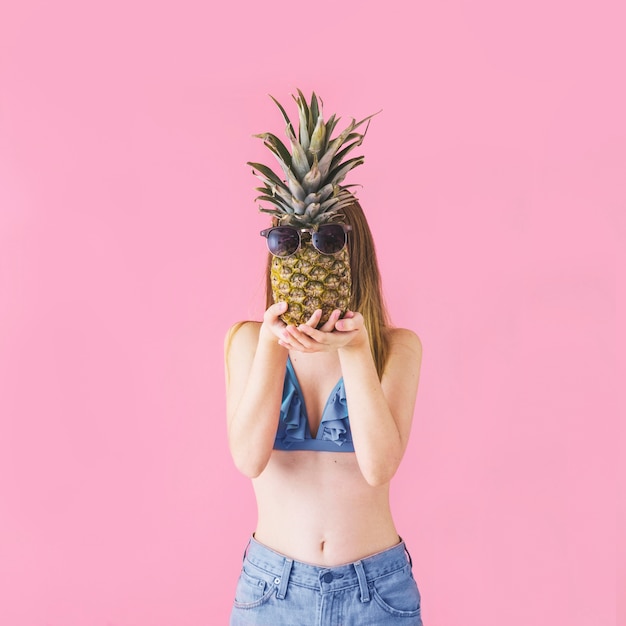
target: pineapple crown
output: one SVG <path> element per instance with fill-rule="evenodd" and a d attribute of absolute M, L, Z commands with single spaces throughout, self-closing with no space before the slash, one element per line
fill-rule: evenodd
<path fill-rule="evenodd" d="M 322 112 L 322 102 L 313 91 L 309 104 L 298 88 L 298 97 L 292 95 L 297 105 L 299 117 L 298 137 L 284 108 L 274 97 L 269 95 L 278 107 L 286 124 L 286 132 L 291 150 L 275 135 L 269 132 L 253 135 L 262 139 L 264 144 L 275 156 L 285 176 L 284 181 L 269 167 L 259 163 L 247 162 L 253 169 L 253 173 L 264 185 L 255 189 L 261 193 L 255 200 L 269 203 L 271 208 L 260 206 L 259 210 L 275 217 L 279 223 L 307 228 L 316 227 L 339 217 L 341 209 L 355 200 L 348 188 L 357 185 L 340 185 L 349 172 L 365 161 L 362 155 L 345 160 L 349 152 L 361 144 L 366 134 L 370 120 L 376 113 L 358 121 L 353 119 L 337 137 L 330 139 L 339 119 L 333 113 L 325 123 Z M 362 134 L 354 131 L 366 122 L 366 127 Z"/>

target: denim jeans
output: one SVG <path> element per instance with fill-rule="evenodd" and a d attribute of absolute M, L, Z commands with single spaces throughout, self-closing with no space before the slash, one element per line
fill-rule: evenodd
<path fill-rule="evenodd" d="M 230 626 L 380 626 L 391 625 L 422 626 L 419 590 L 413 577 L 411 559 L 403 541 L 384 551 L 351 563 L 333 567 L 321 567 L 293 560 L 272 550 L 251 538 L 246 551 L 230 618 Z"/>

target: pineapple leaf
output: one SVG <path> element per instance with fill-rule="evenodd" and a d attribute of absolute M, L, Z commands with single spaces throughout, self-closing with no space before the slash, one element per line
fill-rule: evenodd
<path fill-rule="evenodd" d="M 312 159 L 316 159 L 318 155 L 323 148 L 326 142 L 327 132 L 327 125 L 324 124 L 322 115 L 317 118 L 315 127 L 313 131 L 308 152 L 311 156 Z"/>
<path fill-rule="evenodd" d="M 294 200 L 303 201 L 306 195 L 304 189 L 291 170 L 287 170 L 287 183 Z"/>
<path fill-rule="evenodd" d="M 377 115 L 382 112 L 382 109 L 375 113 L 368 116 L 360 121 L 355 123 L 354 128 L 355 129 L 357 128 L 365 122 L 370 120 L 376 115 Z"/>
<path fill-rule="evenodd" d="M 348 160 L 341 164 L 333 170 L 329 172 L 329 178 L 333 183 L 337 184 L 341 183 L 349 171 L 356 167 L 364 162 L 364 156 L 359 156 Z"/>
<path fill-rule="evenodd" d="M 271 133 L 263 133 L 255 136 L 263 139 L 265 144 L 282 162 L 287 168 L 291 167 L 291 155 L 286 147 L 278 137 Z"/>
<path fill-rule="evenodd" d="M 302 108 L 299 107 L 299 123 L 298 140 L 303 149 L 303 150 L 307 151 L 309 147 L 310 143 L 310 137 L 308 129 L 308 121 L 305 113 Z"/>
<path fill-rule="evenodd" d="M 278 198 L 270 196 L 259 196 L 254 200 L 259 201 L 268 202 L 276 207 L 273 210 L 279 211 L 284 214 L 286 213 L 293 214 L 295 209 L 288 203 L 282 202 Z"/>
<path fill-rule="evenodd" d="M 320 211 L 325 214 L 331 215 L 336 212 L 342 208 L 350 204 L 355 200 L 350 194 L 350 197 L 336 197 L 332 198 L 321 204 Z"/>
<path fill-rule="evenodd" d="M 247 162 L 247 165 L 258 171 L 269 180 L 277 185 L 281 186 L 285 189 L 288 189 L 287 185 L 278 177 L 272 169 L 267 166 L 263 164 L 252 162 Z"/>
<path fill-rule="evenodd" d="M 317 159 L 315 159 L 312 167 L 311 167 L 309 172 L 303 177 L 302 184 L 306 192 L 312 192 L 317 191 L 320 185 L 321 181 L 321 174 L 318 166 Z"/>
<path fill-rule="evenodd" d="M 367 124 L 363 132 L 364 133 L 358 133 L 354 132 L 349 134 L 345 141 L 348 142 L 357 139 L 360 145 L 363 141 L 366 135 L 369 128 L 370 122 L 372 120 L 368 120 Z M 363 122 L 359 122 L 355 127 L 361 124 Z M 374 114 L 375 115 L 378 113 Z"/>
<path fill-rule="evenodd" d="M 321 198 L 319 192 L 311 192 L 305 197 L 304 201 L 306 205 L 310 205 L 312 203 L 316 202 L 320 202 Z"/>
<path fill-rule="evenodd" d="M 297 89 L 298 97 L 292 95 L 299 108 L 301 108 L 305 114 L 305 117 L 308 122 L 310 115 L 310 111 L 305 97 L 303 93 L 300 89 Z"/>
<path fill-rule="evenodd" d="M 319 168 L 322 176 L 322 180 L 326 180 L 332 160 L 339 149 L 343 144 L 348 136 L 353 131 L 355 121 L 353 119 L 349 126 L 344 129 L 341 134 L 332 141 L 328 146 L 328 148 L 319 162 Z"/>
<path fill-rule="evenodd" d="M 321 201 L 325 201 L 327 199 L 334 193 L 335 187 L 333 184 L 327 184 L 319 190 L 320 199 Z"/>
<path fill-rule="evenodd" d="M 341 184 L 350 171 L 364 163 L 364 156 L 347 158 L 352 151 L 363 142 L 371 120 L 379 111 L 360 120 L 352 118 L 336 137 L 332 136 L 341 118 L 333 114 L 324 122 L 322 110 L 323 102 L 313 90 L 308 101 L 301 90 L 297 89 L 297 95 L 291 94 L 298 109 L 298 127 L 297 132 L 283 106 L 270 94 L 271 98 L 279 109 L 286 125 L 287 142 L 268 132 L 256 135 L 276 158 L 284 175 L 280 177 L 280 172 L 260 163 L 248 162 L 261 185 L 255 189 L 260 195 L 255 199 L 260 203 L 259 210 L 273 216 L 278 222 L 309 227 L 342 218 L 342 210 L 355 200 L 353 193 L 347 189 L 361 185 L 345 185 Z M 357 131 L 360 127 L 364 127 L 363 133 Z"/>
<path fill-rule="evenodd" d="M 350 151 L 356 147 L 361 145 L 363 136 L 356 134 L 360 139 L 346 146 L 336 154 L 332 161 L 330 167 L 330 171 L 336 167 L 344 161 L 345 157 Z M 353 132 L 352 135 L 356 135 Z"/>
<path fill-rule="evenodd" d="M 306 207 L 305 203 L 302 201 L 296 198 L 292 198 L 291 201 L 290 205 L 293 209 L 294 213 L 298 215 L 302 215 L 305 213 Z"/>
<path fill-rule="evenodd" d="M 337 118 L 335 114 L 332 114 L 328 120 L 326 124 L 326 135 L 322 152 L 325 152 L 331 139 L 331 136 L 337 123 L 341 118 Z"/>
<path fill-rule="evenodd" d="M 305 97 L 299 88 L 298 91 L 298 97 L 291 94 L 297 105 L 299 113 L 299 140 L 304 149 L 307 150 L 310 142 L 310 136 L 312 132 L 309 130 L 310 124 L 310 112 Z"/>
<path fill-rule="evenodd" d="M 312 203 L 307 206 L 305 213 L 306 216 L 310 218 L 314 218 L 320 211 L 321 207 L 320 203 Z"/>
<path fill-rule="evenodd" d="M 270 94 L 268 94 L 272 100 L 273 100 L 280 110 L 283 117 L 287 126 L 293 128 L 292 124 L 285 110 L 281 104 Z"/>
<path fill-rule="evenodd" d="M 256 201 L 261 201 L 268 202 L 282 208 L 286 205 L 280 200 L 280 199 L 270 195 L 261 195 L 255 198 Z"/>
<path fill-rule="evenodd" d="M 359 139 L 362 141 L 365 136 L 365 134 L 361 134 L 356 132 L 351 132 L 346 138 L 344 143 L 357 139 Z"/>
<path fill-rule="evenodd" d="M 291 157 L 293 169 L 300 179 L 303 179 L 310 169 L 309 163 L 304 149 L 295 136 L 292 129 L 288 126 L 286 130 L 291 145 L 292 153 Z"/>
<path fill-rule="evenodd" d="M 310 107 L 311 115 L 311 125 L 315 125 L 320 114 L 317 96 L 316 96 L 315 92 L 312 92 L 311 103 Z"/>
<path fill-rule="evenodd" d="M 325 213 L 328 213 L 332 207 L 340 201 L 340 198 L 336 196 L 333 196 L 321 203 L 321 211 Z"/>
<path fill-rule="evenodd" d="M 293 201 L 293 197 L 290 191 L 286 188 L 279 187 L 275 187 L 272 191 L 272 195 L 276 196 L 276 195 L 280 197 L 286 204 L 290 205 Z"/>
<path fill-rule="evenodd" d="M 271 209 L 259 206 L 259 211 L 262 212 L 270 214 L 280 219 L 284 216 L 284 213 L 274 209 Z"/>

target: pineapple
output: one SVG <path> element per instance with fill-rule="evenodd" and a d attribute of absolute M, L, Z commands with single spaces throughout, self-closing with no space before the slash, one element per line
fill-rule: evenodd
<path fill-rule="evenodd" d="M 316 229 L 323 224 L 341 221 L 341 210 L 355 200 L 349 188 L 355 185 L 341 185 L 347 174 L 364 161 L 363 155 L 346 159 L 346 155 L 363 142 L 372 114 L 358 122 L 354 118 L 336 138 L 330 139 L 339 119 L 334 114 L 324 123 L 321 101 L 313 91 L 309 104 L 298 88 L 298 96 L 293 96 L 298 109 L 299 122 L 298 137 L 284 107 L 272 96 L 284 119 L 290 150 L 272 133 L 255 134 L 274 155 L 282 169 L 283 177 L 278 176 L 270 167 L 259 163 L 247 162 L 264 186 L 255 188 L 262 194 L 255 199 L 267 203 L 270 207 L 261 206 L 259 210 L 272 215 L 277 225 Z M 284 258 L 273 256 L 271 265 L 270 277 L 274 302 L 287 301 L 288 308 L 281 318 L 288 324 L 297 325 L 306 322 L 316 309 L 323 309 L 319 325 L 323 325 L 333 310 L 338 308 L 344 313 L 348 309 L 351 292 L 351 273 L 347 246 L 335 255 L 325 255 L 314 248 L 309 238 L 304 237 L 300 248 L 294 255 Z M 369 122 L 362 134 L 354 131 L 365 122 Z"/>

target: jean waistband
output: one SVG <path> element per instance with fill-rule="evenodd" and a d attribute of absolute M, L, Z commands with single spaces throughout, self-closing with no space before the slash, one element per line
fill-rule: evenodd
<path fill-rule="evenodd" d="M 351 586 L 359 585 L 363 591 L 369 582 L 411 565 L 411 560 L 403 540 L 400 537 L 400 543 L 392 547 L 354 562 L 331 567 L 313 565 L 292 559 L 269 548 L 252 537 L 245 552 L 245 558 L 248 562 L 280 579 L 281 587 L 285 588 L 288 582 L 314 588 L 332 591 Z"/>

